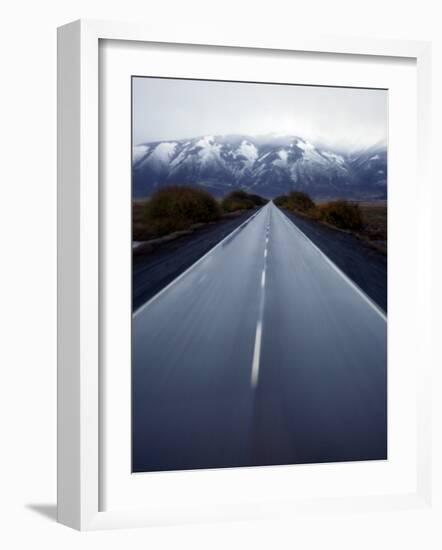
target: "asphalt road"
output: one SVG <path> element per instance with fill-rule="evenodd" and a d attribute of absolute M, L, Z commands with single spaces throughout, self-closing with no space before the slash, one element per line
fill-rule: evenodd
<path fill-rule="evenodd" d="M 357 460 L 385 459 L 387 455 L 387 325 L 385 316 L 273 203 L 269 203 L 192 267 L 137 311 L 133 319 L 133 471 L 151 471 Z"/>
<path fill-rule="evenodd" d="M 234 217 L 226 217 L 212 224 L 207 224 L 188 235 L 184 235 L 179 238 L 163 244 L 145 255 L 134 256 L 133 263 L 133 274 L 132 278 L 133 286 L 132 295 L 133 311 L 135 311 L 192 265 L 202 256 L 215 246 L 246 220 L 253 215 L 254 211 L 248 210 Z"/>
<path fill-rule="evenodd" d="M 293 212 L 284 209 L 284 212 L 305 234 L 315 244 L 347 275 L 369 296 L 385 311 L 387 311 L 387 256 L 355 236 L 351 234 L 331 228 Z"/>

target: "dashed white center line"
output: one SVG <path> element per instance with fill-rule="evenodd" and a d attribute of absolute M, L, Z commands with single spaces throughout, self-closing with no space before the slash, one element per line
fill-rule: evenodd
<path fill-rule="evenodd" d="M 265 268 L 262 272 L 261 283 L 261 287 L 264 288 L 265 286 L 266 273 Z"/>
<path fill-rule="evenodd" d="M 252 364 L 251 379 L 251 385 L 254 390 L 258 386 L 259 375 L 262 335 L 263 321 L 264 310 L 265 290 L 266 277 L 267 261 L 270 227 L 270 222 L 267 223 L 266 229 L 266 233 L 264 253 L 264 264 L 261 277 L 261 293 L 259 311 L 258 319 L 256 329 Z"/>
<path fill-rule="evenodd" d="M 260 353 L 261 348 L 262 332 L 262 323 L 263 322 L 259 321 L 256 328 L 255 342 L 253 358 L 251 378 L 251 383 L 253 389 L 257 386 L 259 373 Z"/>

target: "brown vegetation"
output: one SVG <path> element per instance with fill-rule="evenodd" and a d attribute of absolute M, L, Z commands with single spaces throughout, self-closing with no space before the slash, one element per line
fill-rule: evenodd
<path fill-rule="evenodd" d="M 369 203 L 365 202 L 358 203 L 341 200 L 336 200 L 315 204 L 306 193 L 292 192 L 292 193 L 274 198 L 276 205 L 344 231 L 348 231 L 369 242 L 382 251 L 387 252 L 387 206 L 386 201 Z"/>
<path fill-rule="evenodd" d="M 355 231 L 362 229 L 363 225 L 362 217 L 359 205 L 342 200 L 338 200 L 334 201 L 331 201 L 316 207 L 319 211 L 319 219 L 328 224 L 341 229 L 345 229 Z"/>
<path fill-rule="evenodd" d="M 234 190 L 224 197 L 221 203 L 221 206 L 224 212 L 231 212 L 250 209 L 260 206 L 264 205 L 267 201 L 258 195 L 250 194 L 242 190 Z"/>
<path fill-rule="evenodd" d="M 142 216 L 138 212 L 136 220 L 134 216 L 134 240 L 140 239 L 140 228 L 144 234 L 142 240 L 158 237 L 177 231 L 189 229 L 193 224 L 204 223 L 217 220 L 221 217 L 221 210 L 219 205 L 212 195 L 206 191 L 185 186 L 171 186 L 154 192 L 150 200 L 144 203 Z M 137 232 L 135 236 L 135 228 L 137 228 Z"/>
<path fill-rule="evenodd" d="M 264 205 L 267 201 L 261 197 L 241 190 L 235 190 L 228 194 L 220 203 L 207 191 L 189 186 L 171 186 L 157 191 L 149 199 L 133 201 L 133 241 L 148 241 L 169 235 L 189 231 L 209 222 L 213 222 L 225 216 L 229 217 L 237 215 L 242 211 Z"/>
<path fill-rule="evenodd" d="M 384 202 L 362 203 L 360 204 L 360 208 L 363 221 L 363 227 L 361 232 L 363 236 L 373 243 L 379 248 L 385 252 L 387 251 L 387 237 L 388 229 L 387 204 Z"/>

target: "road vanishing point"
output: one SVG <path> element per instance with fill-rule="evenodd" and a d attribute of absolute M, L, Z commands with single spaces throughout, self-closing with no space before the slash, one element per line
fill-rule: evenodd
<path fill-rule="evenodd" d="M 132 337 L 132 388 L 133 472 L 387 459 L 387 321 L 385 313 L 325 256 L 273 202 L 269 202 L 181 275 L 133 314 Z"/>

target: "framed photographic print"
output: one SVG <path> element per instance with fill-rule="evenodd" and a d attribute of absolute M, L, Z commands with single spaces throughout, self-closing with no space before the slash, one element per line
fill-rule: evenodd
<path fill-rule="evenodd" d="M 426 43 L 328 39 L 278 38 L 271 44 L 236 37 L 164 36 L 135 25 L 82 21 L 59 28 L 59 448 L 59 522 L 82 529 L 277 516 L 323 510 L 426 505 L 430 496 L 429 374 L 432 359 L 428 336 L 430 234 L 425 211 L 431 192 L 427 171 L 429 47 Z"/>

